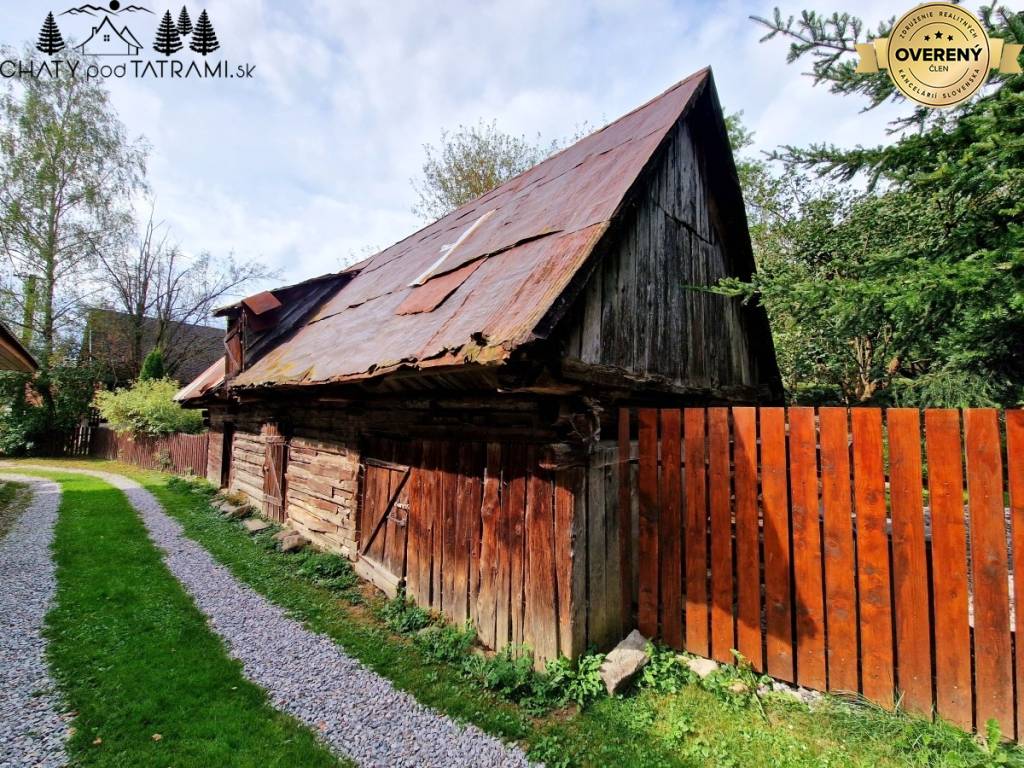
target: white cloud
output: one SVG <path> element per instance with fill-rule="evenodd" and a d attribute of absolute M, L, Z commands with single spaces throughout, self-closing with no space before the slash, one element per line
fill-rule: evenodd
<path fill-rule="evenodd" d="M 205 3 L 227 59 L 256 63 L 255 81 L 118 81 L 110 84 L 114 102 L 131 134 L 144 134 L 153 147 L 149 173 L 161 215 L 187 250 L 234 251 L 239 257 L 262 258 L 292 281 L 338 268 L 338 261 L 369 246 L 385 247 L 421 225 L 409 211 L 415 197 L 409 181 L 419 170 L 424 142 L 436 142 L 442 128 L 493 118 L 507 131 L 554 138 L 569 135 L 584 122 L 596 127 L 637 106 L 695 70 L 712 64 L 723 105 L 730 111 L 743 110 L 761 149 L 820 140 L 846 145 L 881 141 L 891 108 L 861 115 L 858 100 L 833 96 L 801 74 L 806 66 L 786 65 L 784 41 L 757 44 L 762 32 L 747 16 L 770 14 L 774 2 L 691 2 L 607 0 L 555 3 L 546 0 L 500 0 L 492 3 L 353 0 L 312 0 L 301 5 L 277 0 L 209 0 Z M 35 38 L 44 12 L 22 5 L 5 15 L 6 44 Z M 871 25 L 893 12 L 889 2 L 866 0 L 858 8 Z M 150 39 L 156 20 L 128 19 L 142 43 Z M 818 10 L 833 11 L 849 4 L 813 2 Z M 69 37 L 76 21 L 58 16 Z M 788 12 L 798 13 L 806 4 L 794 2 Z M 194 22 L 201 9 L 190 6 Z"/>

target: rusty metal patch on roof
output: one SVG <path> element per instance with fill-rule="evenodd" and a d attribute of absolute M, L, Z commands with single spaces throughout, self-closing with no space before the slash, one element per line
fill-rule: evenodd
<path fill-rule="evenodd" d="M 395 312 L 400 315 L 408 315 L 434 311 L 439 306 L 450 296 L 481 266 L 483 259 L 478 260 L 462 267 L 456 271 L 443 274 L 413 288 L 403 302 Z"/>
<path fill-rule="evenodd" d="M 282 306 L 282 302 L 270 291 L 265 291 L 243 299 L 242 304 L 255 315 L 260 315 L 278 308 Z"/>
<path fill-rule="evenodd" d="M 225 378 L 226 368 L 226 357 L 222 357 L 216 361 L 194 380 L 175 395 L 174 400 L 181 402 L 186 402 L 197 399 L 221 384 Z"/>

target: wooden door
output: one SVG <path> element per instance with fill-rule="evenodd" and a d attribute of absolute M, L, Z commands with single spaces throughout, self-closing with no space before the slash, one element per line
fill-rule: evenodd
<path fill-rule="evenodd" d="M 235 428 L 233 423 L 227 422 L 223 428 L 222 443 L 220 461 L 220 471 L 219 482 L 221 488 L 230 488 L 232 479 L 231 475 L 232 465 L 233 441 Z"/>
<path fill-rule="evenodd" d="M 287 448 L 286 438 L 282 435 L 279 426 L 272 421 L 263 425 L 262 432 L 265 450 L 264 459 L 264 514 L 267 519 L 277 522 L 285 522 L 285 475 Z"/>
<path fill-rule="evenodd" d="M 359 559 L 355 567 L 361 575 L 390 596 L 397 594 L 405 576 L 407 534 L 409 511 L 409 466 L 373 459 L 366 459 L 362 501 L 359 516 Z"/>

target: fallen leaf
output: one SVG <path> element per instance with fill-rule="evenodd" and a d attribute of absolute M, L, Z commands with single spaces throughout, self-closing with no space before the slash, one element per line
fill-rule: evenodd
<path fill-rule="evenodd" d="M 102 738 L 98 737 L 91 743 L 96 746 L 102 744 Z"/>
<path fill-rule="evenodd" d="M 162 735 L 158 733 L 154 733 L 152 736 L 152 740 L 156 742 L 162 740 Z"/>

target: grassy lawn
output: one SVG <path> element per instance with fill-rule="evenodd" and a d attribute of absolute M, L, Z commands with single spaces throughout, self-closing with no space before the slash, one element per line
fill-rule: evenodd
<path fill-rule="evenodd" d="M 164 565 L 141 522 L 121 492 L 96 479 L 77 475 L 53 474 L 64 488 L 54 545 L 58 583 L 56 603 L 47 618 L 48 658 L 66 703 L 76 714 L 68 747 L 73 763 L 85 766 L 164 766 L 206 768 L 210 766 L 337 766 L 341 764 L 302 725 L 268 706 L 264 692 L 243 678 L 240 664 L 228 657 L 219 638 L 208 629 L 204 617 Z"/>
<path fill-rule="evenodd" d="M 812 710 L 784 696 L 736 695 L 727 689 L 737 678 L 730 671 L 701 683 L 677 674 L 651 673 L 649 680 L 622 698 L 601 697 L 581 709 L 573 706 L 538 713 L 488 692 L 459 666 L 432 658 L 407 636 L 391 631 L 380 618 L 379 599 L 370 597 L 368 606 L 352 587 L 338 588 L 308 572 L 303 555 L 284 555 L 269 549 L 267 536 L 252 538 L 238 524 L 222 520 L 209 507 L 208 494 L 179 482 L 168 485 L 168 476 L 110 463 L 81 461 L 80 466 L 119 471 L 143 483 L 184 526 L 187 535 L 201 543 L 238 578 L 294 614 L 314 630 L 330 635 L 350 653 L 425 703 L 494 734 L 517 742 L 550 766 L 713 766 L 761 768 L 941 766 L 947 768 L 1001 765 L 1024 766 L 1021 751 L 997 748 L 990 752 L 975 739 L 951 727 L 830 698 Z M 658 656 L 668 666 L 678 667 L 669 653 Z"/>
<path fill-rule="evenodd" d="M 20 483 L 4 481 L 0 481 L 0 538 L 2 540 L 23 512 L 30 501 L 30 495 L 26 486 Z"/>

